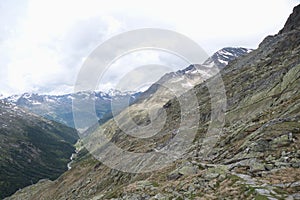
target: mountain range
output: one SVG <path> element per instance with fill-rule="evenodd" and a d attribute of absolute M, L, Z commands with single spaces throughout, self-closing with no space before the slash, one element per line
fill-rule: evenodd
<path fill-rule="evenodd" d="M 98 91 L 87 91 L 62 95 L 42 95 L 34 93 L 25 93 L 21 95 L 13 95 L 2 99 L 13 104 L 24 108 L 36 114 L 44 117 L 48 119 L 53 120 L 73 128 L 75 127 L 72 109 L 72 102 L 75 98 L 80 99 L 92 99 L 95 103 L 96 114 L 101 124 L 105 122 L 112 117 L 111 103 L 113 102 L 115 107 L 115 112 L 119 112 L 126 107 L 128 98 L 132 104 L 140 96 L 141 92 L 120 92 L 120 91 L 111 89 L 107 93 Z M 201 65 L 203 70 L 196 71 L 198 70 L 192 65 L 183 70 L 171 73 L 163 77 L 164 83 L 167 78 L 170 83 L 174 80 L 180 80 L 179 75 L 185 80 L 180 82 L 184 88 L 189 89 L 200 81 L 199 78 L 204 75 L 205 77 L 212 76 L 209 71 L 212 65 L 215 65 L 221 69 L 231 61 L 238 57 L 248 53 L 252 50 L 239 47 L 228 47 L 220 50 L 215 53 Z M 88 126 L 77 127 L 81 130 L 86 130 Z M 88 114 L 83 111 L 82 115 L 86 116 Z"/>
<path fill-rule="evenodd" d="M 122 110 L 123 106 L 117 102 L 122 102 L 122 100 L 130 98 L 130 101 L 134 101 L 135 98 L 139 96 L 139 92 L 122 92 L 115 90 L 110 90 L 108 93 L 92 91 L 87 91 L 81 92 L 62 95 L 42 95 L 34 93 L 25 93 L 21 95 L 14 95 L 7 97 L 2 100 L 4 100 L 18 106 L 26 109 L 36 114 L 44 117 L 48 119 L 53 120 L 66 125 L 73 128 L 75 127 L 73 118 L 72 107 L 72 102 L 75 98 L 80 99 L 93 99 L 95 103 L 95 107 L 96 113 L 99 119 L 103 117 L 111 112 L 110 106 L 112 101 L 116 104 L 116 109 Z M 79 127 L 79 129 L 85 129 L 88 127 Z M 86 115 L 86 113 L 82 113 L 82 115 Z"/>

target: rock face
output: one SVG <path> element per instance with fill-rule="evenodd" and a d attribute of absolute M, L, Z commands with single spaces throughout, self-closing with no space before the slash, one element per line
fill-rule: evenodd
<path fill-rule="evenodd" d="M 294 30 L 299 30 L 300 28 L 300 5 L 296 6 L 293 10 L 293 12 L 289 17 L 284 27 L 279 33 L 280 34 Z"/>
<path fill-rule="evenodd" d="M 39 183 L 19 191 L 8 199 L 157 199 L 299 199 L 300 181 L 300 151 L 300 89 L 300 30 L 288 28 L 290 23 L 287 23 L 282 32 L 274 36 L 269 36 L 260 44 L 259 48 L 244 56 L 229 63 L 221 72 L 222 79 L 225 87 L 226 98 L 216 99 L 222 101 L 226 100 L 225 118 L 224 125 L 221 130 L 209 132 L 219 125 L 211 122 L 211 110 L 212 102 L 208 84 L 214 85 L 215 76 L 197 85 L 187 92 L 176 98 L 167 101 L 162 105 L 154 96 L 159 97 L 157 90 L 136 104 L 132 105 L 130 112 L 136 123 L 147 126 L 151 121 L 145 109 L 139 105 L 148 105 L 157 106 L 157 119 L 165 112 L 167 116 L 164 128 L 148 140 L 126 135 L 130 128 L 120 129 L 120 125 L 128 123 L 128 114 L 121 112 L 119 116 L 121 120 L 119 125 L 112 120 L 107 122 L 93 133 L 107 136 L 116 145 L 124 150 L 142 153 L 159 151 L 167 145 L 172 138 L 178 134 L 177 130 L 179 126 L 183 127 L 182 131 L 188 133 L 196 127 L 191 127 L 189 123 L 179 124 L 182 112 L 179 101 L 189 102 L 189 96 L 192 92 L 196 93 L 198 105 L 189 104 L 187 108 L 192 108 L 185 117 L 194 121 L 193 113 L 200 113 L 197 133 L 187 152 L 175 161 L 166 167 L 153 172 L 143 173 L 127 173 L 111 169 L 91 157 L 88 153 L 82 154 L 69 171 L 53 182 Z M 288 21 L 299 17 L 297 6 Z"/>
<path fill-rule="evenodd" d="M 14 105 L 0 101 L 0 185 L 0 198 L 10 195 L 19 189 L 31 184 L 35 183 L 39 180 L 45 178 L 55 179 L 65 171 L 67 170 L 67 165 L 70 156 L 74 150 L 73 144 L 77 141 L 78 138 L 77 131 L 58 123 L 44 119 L 28 112 Z"/>

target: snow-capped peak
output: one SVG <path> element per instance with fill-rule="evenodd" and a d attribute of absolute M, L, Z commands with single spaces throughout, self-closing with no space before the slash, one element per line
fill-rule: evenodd
<path fill-rule="evenodd" d="M 4 99 L 7 101 L 12 103 L 16 103 L 21 96 L 22 95 L 14 95 L 10 96 Z"/>
<path fill-rule="evenodd" d="M 227 48 L 223 48 L 215 53 L 208 59 L 203 63 L 203 65 L 208 66 L 212 66 L 213 64 L 220 68 L 220 69 L 225 67 L 231 61 L 239 57 L 251 52 L 252 50 L 253 49 L 249 49 L 240 47 L 225 47 Z"/>
<path fill-rule="evenodd" d="M 31 98 L 32 94 L 33 93 L 24 93 L 22 96 L 22 98 L 28 99 Z"/>
<path fill-rule="evenodd" d="M 132 91 L 122 91 L 115 89 L 110 89 L 107 93 L 108 95 L 112 97 L 117 96 L 123 96 L 132 95 L 138 92 Z"/>

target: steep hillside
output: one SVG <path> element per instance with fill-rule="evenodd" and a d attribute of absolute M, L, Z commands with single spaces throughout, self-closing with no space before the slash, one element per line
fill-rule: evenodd
<path fill-rule="evenodd" d="M 288 20 L 284 28 L 277 35 L 268 37 L 260 44 L 259 48 L 244 56 L 231 62 L 221 72 L 226 94 L 225 97 L 209 89 L 220 88 L 220 84 L 217 80 L 218 76 L 214 76 L 178 97 L 173 99 L 162 105 L 158 99 L 157 90 L 117 116 L 117 121 L 110 120 L 98 129 L 90 136 L 92 140 L 87 140 L 87 147 L 91 149 L 93 154 L 103 153 L 104 161 L 111 160 L 112 164 L 126 171 L 130 171 L 132 166 L 150 171 L 143 173 L 134 173 L 124 172 L 109 168 L 88 154 L 81 157 L 74 165 L 72 169 L 55 181 L 47 181 L 25 188 L 14 195 L 9 199 L 165 199 L 300 199 L 300 93 L 299 89 L 300 81 L 300 29 L 298 21 L 300 6 L 297 6 Z M 168 149 L 177 149 L 180 142 L 193 141 L 188 147 L 187 151 L 166 167 L 160 169 L 157 160 L 156 155 L 167 155 L 163 158 L 176 156 L 173 152 L 169 153 Z M 152 155 L 151 160 L 147 157 L 128 157 L 117 151 L 111 151 L 111 144 L 101 144 L 103 136 L 116 146 L 131 153 L 148 153 Z M 128 134 L 148 135 L 152 128 L 147 126 L 152 122 L 155 129 L 155 120 L 159 121 L 162 117 L 167 120 L 157 134 L 146 138 L 139 138 Z M 132 125 L 127 110 L 135 123 L 145 127 L 138 130 L 132 130 Z M 225 102 L 226 106 L 211 112 L 215 102 Z M 124 166 L 120 165 L 120 158 L 131 163 Z M 191 99 L 196 92 L 197 104 Z M 219 117 L 224 112 L 225 119 Z M 195 138 L 192 133 L 196 129 Z M 159 170 L 151 172 L 151 168 Z"/>
<path fill-rule="evenodd" d="M 31 114 L 13 105 L 1 101 L 0 104 L 0 185 L 0 198 L 10 195 L 20 188 L 34 183 L 43 178 L 55 179 L 67 169 L 67 164 L 71 155 L 74 151 L 73 144 L 77 141 L 78 137 L 77 132 L 73 129 L 52 121 L 46 120 L 33 114 Z"/>

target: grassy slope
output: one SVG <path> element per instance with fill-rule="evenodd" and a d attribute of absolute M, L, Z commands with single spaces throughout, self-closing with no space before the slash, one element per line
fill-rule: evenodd
<path fill-rule="evenodd" d="M 75 130 L 55 122 L 46 120 L 18 109 L 14 111 L 12 107 L 4 104 L 0 104 L 0 125 L 0 170 L 0 198 L 10 195 L 20 188 L 36 182 L 40 179 L 45 178 L 55 179 L 56 178 L 67 169 L 67 164 L 69 161 L 70 156 L 74 150 L 73 144 L 75 143 L 78 137 Z"/>

